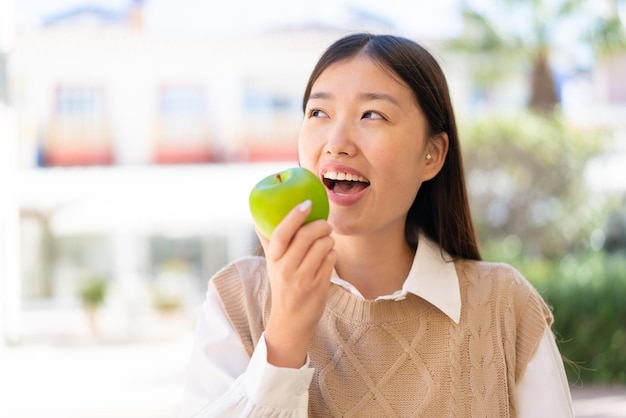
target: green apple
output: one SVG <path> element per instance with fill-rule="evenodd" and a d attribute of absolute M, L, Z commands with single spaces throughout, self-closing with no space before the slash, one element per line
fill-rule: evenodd
<path fill-rule="evenodd" d="M 311 211 L 304 223 L 308 223 L 318 219 L 328 219 L 329 211 L 329 202 L 325 186 L 315 174 L 307 169 L 300 167 L 293 167 L 265 177 L 254 186 L 249 195 L 249 204 L 252 217 L 260 232 L 269 239 L 276 227 L 293 208 L 306 200 L 311 200 L 312 204 Z"/>

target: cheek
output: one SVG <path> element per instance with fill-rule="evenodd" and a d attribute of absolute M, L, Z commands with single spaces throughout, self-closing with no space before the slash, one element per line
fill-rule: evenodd
<path fill-rule="evenodd" d="M 321 152 L 319 151 L 323 148 L 325 135 L 324 132 L 319 129 L 312 126 L 306 122 L 304 122 L 300 129 L 298 139 L 298 151 L 300 158 L 313 158 Z"/>
<path fill-rule="evenodd" d="M 377 155 L 379 163 L 379 170 L 384 173 L 388 173 L 385 177 L 389 187 L 409 195 L 417 191 L 421 183 L 423 166 L 419 162 L 415 154 L 406 150 L 395 150 L 391 154 L 388 149 L 385 151 L 381 150 Z"/>
<path fill-rule="evenodd" d="M 312 163 L 314 160 L 317 153 L 315 149 L 315 143 L 309 139 L 305 139 L 307 136 L 302 136 L 302 131 L 298 140 L 298 157 L 300 165 L 304 167 L 309 169 L 313 168 Z"/>

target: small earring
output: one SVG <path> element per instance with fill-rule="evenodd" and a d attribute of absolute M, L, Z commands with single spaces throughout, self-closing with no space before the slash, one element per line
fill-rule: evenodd
<path fill-rule="evenodd" d="M 426 159 L 429 160 L 432 158 L 431 154 L 429 154 L 431 153 L 427 154 Z"/>

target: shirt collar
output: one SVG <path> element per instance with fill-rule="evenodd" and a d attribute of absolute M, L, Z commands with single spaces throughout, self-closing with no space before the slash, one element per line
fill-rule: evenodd
<path fill-rule="evenodd" d="M 411 293 L 426 300 L 442 311 L 456 323 L 460 322 L 461 301 L 458 277 L 454 263 L 449 255 L 441 249 L 439 245 L 420 234 L 417 250 L 411 268 L 402 288 L 392 294 L 379 297 L 375 300 L 403 300 L 407 293 Z M 362 297 L 359 291 L 350 283 L 342 279 L 333 271 L 332 281 L 356 295 Z"/>

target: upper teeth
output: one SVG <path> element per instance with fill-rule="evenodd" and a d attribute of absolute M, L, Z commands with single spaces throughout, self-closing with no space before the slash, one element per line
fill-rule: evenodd
<path fill-rule="evenodd" d="M 335 180 L 360 181 L 358 182 L 368 182 L 368 180 L 361 176 L 355 174 L 343 172 L 326 171 L 323 176 L 328 179 Z"/>

